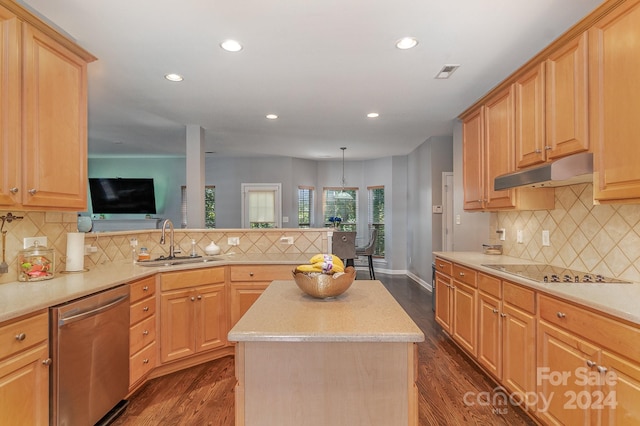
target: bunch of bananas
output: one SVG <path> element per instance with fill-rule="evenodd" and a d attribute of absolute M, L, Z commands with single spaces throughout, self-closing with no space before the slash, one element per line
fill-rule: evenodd
<path fill-rule="evenodd" d="M 340 258 L 332 254 L 317 254 L 310 259 L 308 264 L 298 265 L 295 272 L 312 273 L 323 273 L 327 274 L 340 273 L 344 272 L 345 266 Z"/>

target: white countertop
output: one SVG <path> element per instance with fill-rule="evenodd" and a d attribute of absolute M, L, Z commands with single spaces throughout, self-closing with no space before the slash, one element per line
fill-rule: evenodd
<path fill-rule="evenodd" d="M 424 334 L 386 289 L 380 281 L 355 280 L 348 290 L 337 298 L 317 299 L 309 296 L 299 289 L 294 281 L 274 281 L 228 333 L 229 341 L 327 342 L 419 342 L 424 340 Z"/>
<path fill-rule="evenodd" d="M 293 264 L 306 263 L 313 254 L 226 254 L 218 256 L 223 260 L 204 263 L 187 264 L 164 267 L 146 267 L 137 265 L 130 261 L 108 262 L 84 272 L 72 273 L 57 273 L 53 279 L 33 282 L 21 282 L 17 281 L 0 284 L 0 322 L 24 315 L 82 297 L 161 272 L 230 265 L 235 264 Z"/>
<path fill-rule="evenodd" d="M 640 283 L 623 284 L 611 283 L 543 283 L 531 280 L 483 266 L 483 264 L 538 264 L 540 263 L 502 255 L 486 255 L 476 252 L 434 252 L 435 256 L 514 282 L 526 286 L 542 293 L 546 293 L 599 311 L 635 324 L 640 326 Z"/>

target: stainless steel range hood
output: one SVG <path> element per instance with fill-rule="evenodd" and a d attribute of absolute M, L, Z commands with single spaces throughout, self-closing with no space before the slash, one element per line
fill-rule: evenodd
<path fill-rule="evenodd" d="M 496 177 L 494 181 L 494 190 L 501 190 L 519 187 L 549 187 L 564 186 L 579 183 L 592 182 L 593 166 L 593 153 L 580 153 L 559 159 L 553 162 L 516 171 Z"/>

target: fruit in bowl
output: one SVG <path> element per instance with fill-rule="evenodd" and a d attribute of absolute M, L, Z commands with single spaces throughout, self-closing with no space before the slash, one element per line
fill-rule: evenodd
<path fill-rule="evenodd" d="M 309 264 L 299 265 L 293 272 L 294 279 L 299 288 L 307 294 L 313 297 L 322 299 L 339 296 L 349 288 L 355 279 L 356 273 L 355 268 L 350 266 L 345 268 L 343 263 L 339 258 L 334 255 L 328 254 L 319 254 L 310 259 Z"/>

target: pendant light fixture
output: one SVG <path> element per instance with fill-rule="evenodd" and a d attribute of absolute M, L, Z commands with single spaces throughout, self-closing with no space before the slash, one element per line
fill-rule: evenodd
<path fill-rule="evenodd" d="M 342 188 L 340 192 L 339 192 L 335 195 L 336 199 L 341 200 L 352 200 L 352 196 L 349 193 L 345 192 L 345 174 L 344 170 L 345 160 L 345 153 L 346 147 L 341 147 L 342 153 Z"/>

